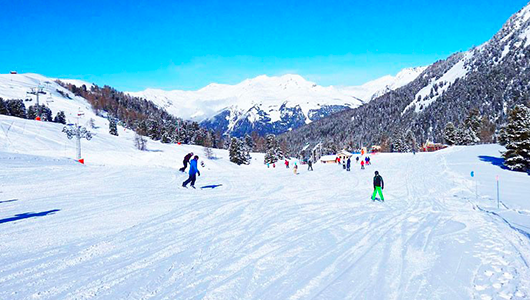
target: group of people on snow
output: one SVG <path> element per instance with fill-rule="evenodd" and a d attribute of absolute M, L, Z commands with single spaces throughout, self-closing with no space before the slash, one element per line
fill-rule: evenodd
<path fill-rule="evenodd" d="M 190 184 L 192 188 L 195 188 L 196 176 L 200 176 L 200 172 L 198 169 L 198 164 L 199 156 L 197 155 L 194 156 L 193 152 L 189 152 L 184 158 L 183 163 L 183 167 L 178 170 L 184 173 L 189 164 L 189 169 L 188 173 L 189 175 L 188 179 L 183 182 L 182 186 L 187 188 L 187 185 Z M 375 171 L 375 175 L 373 179 L 373 184 L 374 190 L 371 198 L 373 202 L 377 199 L 376 196 L 379 195 L 382 202 L 384 202 L 384 197 L 382 191 L 384 188 L 384 182 L 382 177 L 377 170 Z M 369 165 L 371 164 L 369 156 L 366 156 L 364 160 L 357 155 L 356 161 L 361 161 L 361 169 L 365 169 L 365 165 Z M 351 165 L 351 157 L 349 157 L 342 163 L 344 170 L 350 171 Z M 293 173 L 298 176 L 298 164 L 294 161 Z M 308 160 L 308 171 L 313 171 L 313 162 L 310 160 Z M 337 156 L 336 161 L 340 166 L 341 158 Z M 289 162 L 286 158 L 285 162 L 286 168 L 289 168 Z M 267 167 L 269 168 L 271 164 L 267 163 Z M 273 169 L 275 165 L 273 162 Z"/>
<path fill-rule="evenodd" d="M 189 163 L 189 173 L 188 171 L 189 176 L 187 180 L 183 182 L 182 186 L 185 187 L 190 183 L 192 188 L 195 188 L 196 176 L 200 176 L 200 172 L 198 169 L 198 164 L 199 156 L 197 155 L 194 156 L 193 152 L 189 152 L 184 158 L 183 163 L 183 167 L 179 169 L 181 172 L 185 172 L 186 169 Z M 193 158 L 193 159 L 190 158 L 193 156 Z"/>

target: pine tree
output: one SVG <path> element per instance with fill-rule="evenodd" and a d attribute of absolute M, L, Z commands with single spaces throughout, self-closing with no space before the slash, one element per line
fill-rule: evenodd
<path fill-rule="evenodd" d="M 6 101 L 4 101 L 1 97 L 0 99 L 0 115 L 9 115 L 9 111 L 8 110 Z"/>
<path fill-rule="evenodd" d="M 22 100 L 7 100 L 6 103 L 7 108 L 9 112 L 9 115 L 12 116 L 21 118 L 25 118 L 27 117 L 26 110 L 25 106 Z"/>
<path fill-rule="evenodd" d="M 516 105 L 510 112 L 508 118 L 508 123 L 501 130 L 501 144 L 504 144 L 507 150 L 501 153 L 505 160 L 504 164 L 512 170 L 521 171 L 526 171 L 530 170 L 530 109 L 523 105 Z"/>
<path fill-rule="evenodd" d="M 282 150 L 275 137 L 275 135 L 271 134 L 270 134 L 266 136 L 266 143 L 265 147 L 266 153 L 265 152 L 264 162 L 265 164 L 270 163 L 274 163 L 281 159 L 283 159 L 283 154 Z"/>
<path fill-rule="evenodd" d="M 112 135 L 118 136 L 118 131 L 116 122 L 113 118 L 109 118 L 109 133 Z"/>
<path fill-rule="evenodd" d="M 250 157 L 246 146 L 245 145 L 244 141 L 238 139 L 234 137 L 231 140 L 229 148 L 229 153 L 230 161 L 239 165 L 244 164 L 249 164 L 250 162 Z"/>
<path fill-rule="evenodd" d="M 404 147 L 406 152 L 416 151 L 416 139 L 413 132 L 409 129 L 405 135 L 405 139 L 404 137 L 405 143 Z"/>
<path fill-rule="evenodd" d="M 27 118 L 31 120 L 32 120 L 36 119 L 37 115 L 37 113 L 34 105 L 30 106 L 29 106 L 27 110 Z"/>
<path fill-rule="evenodd" d="M 445 127 L 444 132 L 444 138 L 445 142 L 449 145 L 457 145 L 459 141 L 458 140 L 458 136 L 457 130 L 453 123 L 452 122 L 448 122 Z"/>
<path fill-rule="evenodd" d="M 245 142 L 246 146 L 250 149 L 248 150 L 251 151 L 254 149 L 254 142 L 251 136 L 247 134 L 246 136 L 245 134 Z"/>
<path fill-rule="evenodd" d="M 464 145 L 474 145 L 480 143 L 480 139 L 479 137 L 481 125 L 481 118 L 478 109 L 475 108 L 470 110 L 468 115 L 464 121 L 459 128 L 459 144 Z"/>
<path fill-rule="evenodd" d="M 53 121 L 53 122 L 62 124 L 66 124 L 66 117 L 64 111 L 59 111 Z"/>
<path fill-rule="evenodd" d="M 395 137 L 392 142 L 392 152 L 406 152 L 406 146 L 401 136 L 397 136 L 399 137 Z"/>
<path fill-rule="evenodd" d="M 40 108 L 40 114 L 41 118 L 43 121 L 47 121 L 49 122 L 53 121 L 52 112 L 52 110 L 48 107 L 44 105 L 41 105 Z"/>

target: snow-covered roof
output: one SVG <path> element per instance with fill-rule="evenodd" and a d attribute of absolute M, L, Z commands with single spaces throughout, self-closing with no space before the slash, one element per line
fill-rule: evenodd
<path fill-rule="evenodd" d="M 322 161 L 329 161 L 334 160 L 336 159 L 336 155 L 327 155 L 323 156 L 319 159 Z"/>
<path fill-rule="evenodd" d="M 345 150 L 343 150 L 337 155 L 341 155 L 352 156 L 353 154 Z"/>

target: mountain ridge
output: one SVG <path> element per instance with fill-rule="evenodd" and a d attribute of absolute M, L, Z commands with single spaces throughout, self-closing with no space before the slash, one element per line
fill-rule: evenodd
<path fill-rule="evenodd" d="M 404 69 L 395 76 L 388 75 L 360 86 L 342 87 L 329 86 L 323 87 L 296 74 L 287 74 L 280 76 L 272 76 L 262 75 L 248 79 L 234 85 L 213 83 L 195 91 L 147 89 L 141 92 L 129 92 L 130 95 L 144 98 L 153 102 L 173 114 L 198 121 L 210 129 L 229 135 L 241 136 L 255 131 L 261 134 L 273 133 L 278 134 L 291 130 L 337 112 L 357 107 L 369 101 L 377 94 L 382 94 L 399 87 L 413 79 L 423 72 L 424 67 L 417 67 Z"/>

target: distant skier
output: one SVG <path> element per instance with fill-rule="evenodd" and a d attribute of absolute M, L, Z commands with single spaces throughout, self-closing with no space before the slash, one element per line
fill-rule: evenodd
<path fill-rule="evenodd" d="M 311 159 L 309 159 L 308 162 L 308 171 L 313 171 L 313 167 L 312 166 L 313 164 Z"/>
<path fill-rule="evenodd" d="M 371 165 L 370 157 L 368 155 L 366 158 L 367 165 Z"/>
<path fill-rule="evenodd" d="M 347 161 L 346 166 L 346 170 L 349 171 L 350 171 L 351 163 L 351 158 L 348 158 Z"/>
<path fill-rule="evenodd" d="M 296 162 L 294 164 L 293 171 L 295 175 L 298 175 L 298 166 Z"/>
<path fill-rule="evenodd" d="M 198 169 L 198 161 L 199 157 L 197 155 L 190 161 L 189 178 L 185 181 L 184 181 L 182 185 L 183 187 L 187 187 L 187 184 L 190 183 L 192 188 L 195 188 L 194 184 L 195 184 L 196 179 L 196 175 L 200 176 L 200 173 Z"/>
<path fill-rule="evenodd" d="M 183 172 L 185 171 L 190 160 L 193 155 L 193 152 L 191 152 L 187 154 L 184 158 L 183 163 L 183 167 L 179 169 L 182 173 Z"/>
<path fill-rule="evenodd" d="M 289 168 L 289 162 L 286 158 L 285 163 L 286 168 Z"/>
<path fill-rule="evenodd" d="M 364 164 L 365 166 L 364 160 L 361 160 L 361 169 L 365 169 L 365 167 Z"/>
<path fill-rule="evenodd" d="M 377 192 L 378 193 L 380 197 L 382 202 L 384 202 L 384 197 L 382 191 L 384 188 L 384 182 L 382 177 L 380 176 L 378 171 L 375 171 L 375 175 L 373 181 L 374 191 L 372 197 L 372 201 L 375 201 L 376 197 Z"/>
<path fill-rule="evenodd" d="M 342 165 L 344 170 L 346 170 L 346 160 L 344 159 L 342 159 Z"/>
<path fill-rule="evenodd" d="M 356 159 L 356 163 L 359 163 L 359 156 L 357 156 Z"/>
<path fill-rule="evenodd" d="M 270 163 L 267 163 L 267 168 L 270 168 Z"/>

